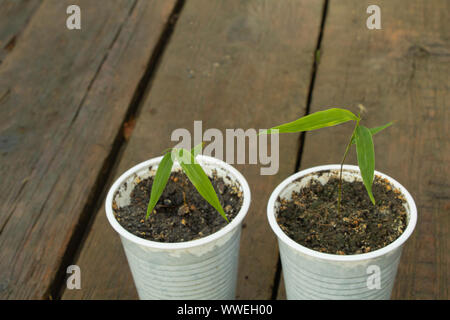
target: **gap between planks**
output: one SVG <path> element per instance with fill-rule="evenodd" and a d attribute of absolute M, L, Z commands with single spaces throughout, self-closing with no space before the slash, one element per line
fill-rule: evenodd
<path fill-rule="evenodd" d="M 310 85 L 311 71 L 311 67 L 314 59 L 312 60 L 310 59 L 314 57 L 314 51 L 317 45 L 317 40 L 318 32 L 317 35 L 310 41 L 311 43 L 310 47 L 311 51 L 308 55 L 307 62 L 305 61 L 306 70 L 304 80 L 304 90 L 302 90 L 302 99 L 299 101 L 307 101 L 308 92 Z M 241 42 L 242 43 L 246 44 L 244 40 L 248 40 L 249 42 L 253 38 L 247 39 L 239 37 L 236 37 L 237 32 L 236 30 L 236 26 L 241 27 L 245 27 L 247 26 L 242 24 L 242 19 L 235 19 L 233 24 L 231 24 L 233 21 L 225 23 L 223 24 L 226 26 L 230 27 L 231 23 L 230 33 L 232 31 L 231 35 L 232 37 L 230 41 L 234 41 L 235 46 L 236 45 L 238 44 L 242 46 L 240 46 L 241 51 L 243 52 L 245 57 L 247 58 L 251 55 L 250 54 L 254 53 L 254 49 L 248 49 L 245 45 L 241 45 Z M 269 276 L 271 277 L 267 276 L 268 280 L 264 287 L 268 293 L 267 298 L 271 298 L 272 291 L 274 282 L 274 277 L 276 269 L 276 262 L 275 258 L 273 271 L 272 269 Z M 135 141 L 141 137 L 142 139 L 142 127 L 143 127 L 142 123 L 145 123 L 147 127 L 152 125 L 152 123 L 145 122 L 141 122 L 144 121 L 141 115 L 138 122 L 135 130 L 133 134 L 131 142 Z M 316 20 L 317 24 L 315 22 L 314 27 L 314 31 L 319 31 L 320 29 L 320 21 L 323 5 L 322 7 L 323 2 L 313 6 L 312 7 L 316 6 L 317 10 L 314 14 L 314 19 Z M 172 59 L 174 59 L 176 63 L 175 63 L 176 67 L 172 66 L 171 68 L 174 68 L 178 70 L 179 64 L 183 63 L 187 62 L 185 61 L 187 60 L 182 58 L 187 56 L 185 56 L 181 55 L 181 58 L 178 58 L 178 56 L 173 54 L 173 52 L 178 52 L 176 51 L 171 51 L 171 58 L 171 62 L 175 62 Z M 161 99 L 163 102 L 167 95 L 162 93 L 158 94 L 159 93 L 155 93 L 156 97 L 152 96 L 152 104 L 160 105 Z M 295 168 L 296 157 L 293 157 L 292 161 L 289 162 L 289 168 L 286 170 L 285 168 L 285 172 L 283 175 L 287 174 L 288 176 Z M 163 63 L 160 69 L 161 69 L 158 73 L 158 77 L 162 77 L 166 75 L 167 77 L 168 68 L 171 69 L 167 66 L 168 65 Z M 163 90 L 161 90 L 162 84 L 155 80 L 155 84 L 152 84 L 152 92 L 163 92 Z M 84 241 L 83 244 L 84 247 L 82 252 L 80 256 L 86 260 L 87 259 L 86 257 L 90 254 L 83 254 L 88 248 L 89 250 L 89 242 Z M 260 11 L 255 9 L 260 9 L 259 5 L 255 5 L 255 6 L 251 8 L 253 9 L 253 14 L 257 16 L 255 17 L 261 17 L 257 15 L 259 14 L 261 15 L 264 14 L 264 10 Z M 192 101 L 193 99 L 194 104 L 198 104 L 199 101 L 202 106 L 204 104 L 203 100 L 198 101 L 199 99 L 194 95 L 190 96 L 190 97 Z M 292 149 L 298 148 L 298 144 L 299 140 L 294 137 L 293 138 Z M 137 161 L 142 159 L 142 158 L 146 156 L 147 155 L 140 155 L 138 156 L 132 156 L 133 160 L 133 161 Z M 207 84 L 203 81 L 204 86 L 207 90 L 212 89 L 214 90 L 215 86 Z M 204 56 L 208 57 L 213 56 L 215 52 L 211 53 L 207 51 L 203 51 Z M 291 103 L 291 107 L 294 103 L 298 103 L 298 100 L 295 100 L 295 94 L 292 94 L 291 99 L 293 103 Z M 246 287 L 246 291 L 250 287 L 255 290 L 255 283 L 251 283 L 253 284 L 247 284 Z M 176 42 L 175 40 L 177 39 L 181 41 L 179 37 L 174 36 L 174 39 L 170 41 L 171 45 L 169 47 Z M 186 5 L 186 10 L 183 11 L 183 17 L 185 17 L 187 13 L 189 7 L 187 6 Z M 298 116 L 298 115 L 294 109 L 292 107 L 291 111 L 293 116 Z M 251 292 L 247 292 L 242 296 L 247 297 L 255 292 Z M 167 50 L 167 53 L 165 53 L 163 61 L 165 61 L 166 57 L 170 54 L 169 53 L 170 50 Z M 223 66 L 225 67 L 223 68 L 228 67 L 229 72 L 233 70 L 233 66 Z M 258 118 L 260 119 L 256 119 L 264 126 L 263 122 L 264 118 Z M 233 99 L 228 98 L 227 102 L 223 105 L 229 104 Z M 133 146 L 133 143 L 128 143 L 127 146 L 127 150 L 129 150 L 130 146 Z M 89 289 L 87 289 L 87 291 L 83 291 L 86 293 L 91 295 L 94 293 L 89 291 Z M 155 109 L 151 109 L 151 105 L 147 108 L 149 112 L 150 113 Z M 152 150 L 154 149 L 156 150 L 160 147 L 152 145 Z M 124 156 L 131 153 L 127 151 L 122 158 L 123 159 L 128 157 Z M 301 80 L 296 82 L 297 85 L 302 85 L 302 81 Z M 202 112 L 204 112 L 200 107 L 196 109 L 195 110 Z M 228 97 L 226 93 L 221 95 L 221 96 L 226 98 Z M 178 30 L 181 28 L 181 20 L 179 24 L 180 26 L 176 28 Z M 215 124 L 217 120 L 213 119 L 209 122 L 213 122 Z M 134 150 L 132 153 L 136 154 L 136 152 L 139 154 L 138 150 Z M 246 36 L 251 36 L 252 34 L 247 32 Z M 248 67 L 246 71 L 253 70 L 253 69 Z M 183 40 L 182 44 L 186 44 L 186 40 Z M 95 223 L 97 223 L 97 219 L 99 219 L 99 218 L 98 214 Z M 194 61 L 197 62 L 202 60 L 198 59 Z M 150 117 L 150 119 L 153 118 L 153 122 L 155 121 L 154 117 Z M 177 32 L 174 34 L 179 36 L 178 31 Z M 274 69 L 270 69 L 268 70 L 274 72 Z M 174 99 L 170 100 L 171 101 L 173 100 L 178 101 L 175 97 Z M 143 116 L 145 111 L 146 110 L 142 110 Z M 190 7 L 191 11 L 193 11 L 193 7 Z M 222 79 L 222 82 L 228 83 L 227 82 Z M 196 32 L 195 27 L 190 28 L 195 30 Z M 286 108 L 289 112 L 289 108 L 285 107 L 285 110 Z M 94 226 L 93 226 L 91 231 L 96 227 Z M 238 77 L 241 73 L 237 73 Z M 240 80 L 240 78 L 238 78 L 234 80 Z M 269 41 L 272 38 L 268 37 Z M 92 240 L 91 236 L 88 238 Z M 93 294 L 98 294 L 98 292 L 96 292 Z M 280 30 L 284 30 L 281 27 Z M 293 61 L 297 61 L 299 59 L 297 59 Z M 288 118 L 287 118 L 283 120 L 288 120 Z M 244 278 L 243 274 L 241 278 Z M 254 281 L 253 278 L 251 281 L 255 282 Z M 142 145 L 140 147 L 142 150 Z M 207 20 L 206 18 L 203 20 Z M 185 21 L 187 23 L 188 20 Z M 162 68 L 165 66 L 166 68 Z M 246 81 L 242 81 L 240 82 L 244 82 Z M 304 104 L 302 107 L 304 108 Z M 301 112 L 302 114 L 305 112 Z M 179 123 L 183 123 L 182 121 Z M 121 159 L 121 163 L 123 162 Z M 192 36 L 191 38 L 188 39 L 192 39 Z M 177 79 L 180 81 L 182 80 Z M 239 89 L 238 92 L 240 92 Z M 138 134 L 141 133 L 141 135 Z M 126 280 L 129 281 L 129 279 Z M 84 289 L 86 290 L 86 287 Z M 245 28 L 244 31 L 246 30 Z M 286 78 L 281 78 L 284 79 Z M 182 94 L 177 94 L 180 95 Z M 145 152 L 140 152 L 143 153 Z M 98 240 L 100 239 L 95 239 Z M 105 296 L 100 296 L 103 297 Z"/>
<path fill-rule="evenodd" d="M 319 34 L 317 40 L 316 48 L 314 52 L 314 57 L 311 70 L 311 78 L 307 96 L 306 107 L 305 112 L 303 116 L 310 114 L 310 109 L 316 76 L 319 65 L 320 57 L 320 52 L 321 46 L 328 10 L 328 4 L 329 0 L 324 0 L 322 14 L 320 29 Z M 282 285 L 282 266 L 280 256 L 278 253 L 278 259 L 277 268 L 274 277 L 274 281 L 271 299 L 275 300 L 279 299 L 280 294 L 280 290 L 284 290 L 284 285 Z M 302 132 L 299 137 L 297 158 L 293 173 L 297 172 L 300 169 L 302 156 L 304 148 L 304 144 L 306 132 Z"/>
<path fill-rule="evenodd" d="M 150 90 L 153 77 L 158 69 L 159 63 L 166 47 L 169 42 L 177 21 L 186 0 L 177 0 L 177 1 L 168 19 L 161 35 L 150 57 L 145 71 L 137 86 L 121 126 L 116 136 L 110 153 L 104 163 L 101 169 L 94 187 L 89 197 L 92 201 L 88 201 L 78 223 L 77 227 L 72 236 L 54 281 L 50 286 L 48 298 L 60 300 L 65 288 L 66 266 L 77 259 L 83 247 L 83 243 L 87 234 L 88 234 L 96 215 L 103 202 L 103 197 L 101 196 L 113 174 L 116 167 L 120 160 L 127 141 L 124 130 L 127 124 L 133 121 L 138 117 L 141 105 L 146 93 Z M 130 16 L 137 5 L 137 0 L 130 10 Z M 111 46 L 111 48 L 118 37 L 122 28 L 120 28 Z"/>

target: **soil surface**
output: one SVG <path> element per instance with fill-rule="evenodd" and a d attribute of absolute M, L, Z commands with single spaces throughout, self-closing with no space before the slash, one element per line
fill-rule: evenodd
<path fill-rule="evenodd" d="M 290 201 L 278 199 L 280 206 L 277 213 L 277 221 L 281 228 L 291 239 L 308 248 L 325 253 L 347 255 L 365 253 L 379 249 L 391 243 L 401 235 L 407 226 L 407 211 L 403 205 L 406 201 L 400 193 L 391 186 L 387 180 L 375 177 L 373 188 L 373 192 L 377 205 L 372 204 L 362 182 L 342 182 L 342 191 L 341 210 L 338 214 L 337 207 L 338 189 L 339 179 L 333 177 L 324 185 L 313 179 L 310 184 L 299 192 L 294 192 Z"/>
<path fill-rule="evenodd" d="M 119 209 L 114 201 L 113 208 L 116 219 L 126 230 L 139 237 L 153 241 L 173 243 L 194 240 L 207 236 L 223 228 L 227 223 L 217 210 L 212 207 L 198 192 L 183 172 L 175 171 L 171 175 L 167 184 L 157 204 L 147 220 L 145 218 L 153 181 L 153 177 L 138 181 L 131 194 L 131 203 Z M 231 222 L 239 212 L 243 201 L 243 196 L 239 187 L 235 185 L 228 185 L 214 173 L 211 181 L 229 221 Z"/>

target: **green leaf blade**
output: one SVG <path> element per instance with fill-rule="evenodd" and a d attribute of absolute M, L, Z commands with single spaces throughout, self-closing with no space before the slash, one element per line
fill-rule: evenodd
<path fill-rule="evenodd" d="M 227 222 L 229 221 L 220 202 L 216 193 L 209 178 L 198 163 L 196 163 L 194 155 L 190 152 L 184 149 L 180 149 L 175 153 L 178 161 L 184 172 L 202 197 L 218 211 Z"/>
<path fill-rule="evenodd" d="M 373 204 L 375 204 L 375 200 L 372 191 L 372 186 L 374 178 L 375 164 L 375 159 L 374 146 L 371 131 L 366 127 L 359 125 L 355 131 L 355 137 L 357 156 L 358 163 L 361 173 L 362 178 L 368 194 Z"/>
<path fill-rule="evenodd" d="M 384 125 L 373 128 L 371 128 L 369 129 L 372 135 L 374 135 L 379 132 L 387 128 L 393 124 L 393 122 L 390 122 Z"/>
<path fill-rule="evenodd" d="M 153 210 L 162 194 L 170 176 L 173 164 L 172 158 L 171 156 L 171 152 L 167 152 L 163 157 L 161 161 L 158 166 L 154 179 L 152 186 L 150 200 L 147 209 L 146 220 L 149 216 Z"/>
<path fill-rule="evenodd" d="M 393 125 L 393 122 L 390 122 L 384 125 L 373 128 L 370 128 L 369 130 L 372 136 L 381 131 L 387 128 L 392 125 Z M 352 140 L 352 144 L 356 143 L 355 142 L 355 138 L 353 136 Z"/>
<path fill-rule="evenodd" d="M 316 112 L 298 119 L 292 122 L 286 123 L 272 128 L 262 132 L 259 134 L 270 134 L 272 130 L 279 130 L 275 133 L 292 133 L 297 132 L 310 131 L 326 127 L 334 126 L 348 121 L 356 121 L 360 119 L 357 116 L 351 112 L 347 110 L 338 108 L 332 108 L 330 109 Z"/>

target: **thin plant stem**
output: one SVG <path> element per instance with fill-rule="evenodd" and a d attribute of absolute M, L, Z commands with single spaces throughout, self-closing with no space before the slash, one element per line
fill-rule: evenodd
<path fill-rule="evenodd" d="M 352 141 L 353 141 L 356 130 L 359 124 L 359 120 L 358 119 L 354 129 L 349 142 L 346 147 L 346 149 L 342 160 L 340 166 L 340 171 L 338 189 L 338 204 L 337 208 L 338 210 L 338 214 L 340 214 L 341 201 L 342 193 L 342 178 L 343 166 L 345 161 L 351 145 L 352 145 Z"/>

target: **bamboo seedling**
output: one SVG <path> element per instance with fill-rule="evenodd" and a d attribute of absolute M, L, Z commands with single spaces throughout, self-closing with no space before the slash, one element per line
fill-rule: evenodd
<path fill-rule="evenodd" d="M 175 148 L 167 150 L 158 166 L 154 179 L 146 215 L 146 219 L 148 219 L 164 190 L 169 179 L 175 159 L 179 163 L 182 170 L 202 197 L 217 210 L 226 221 L 229 222 L 211 182 L 201 166 L 195 159 L 197 154 L 201 152 L 202 144 L 199 144 L 190 151 L 182 148 Z"/>
<path fill-rule="evenodd" d="M 371 201 L 375 206 L 375 199 L 372 192 L 372 186 L 374 178 L 375 164 L 375 159 L 374 146 L 372 136 L 393 124 L 391 122 L 375 128 L 368 128 L 360 124 L 361 118 L 360 114 L 356 115 L 349 110 L 338 108 L 332 108 L 323 111 L 319 111 L 300 118 L 294 121 L 276 126 L 260 133 L 262 134 L 285 133 L 295 133 L 315 130 L 340 124 L 350 121 L 354 121 L 355 125 L 348 143 L 345 150 L 340 166 L 337 209 L 340 213 L 342 188 L 342 178 L 343 166 L 351 146 L 355 143 L 358 163 L 364 186 Z"/>

